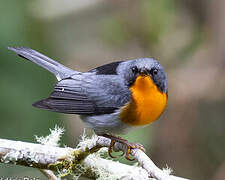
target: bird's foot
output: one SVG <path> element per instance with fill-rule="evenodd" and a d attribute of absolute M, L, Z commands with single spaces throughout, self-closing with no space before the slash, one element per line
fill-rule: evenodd
<path fill-rule="evenodd" d="M 114 146 L 116 142 L 120 143 L 126 146 L 126 150 L 124 150 L 123 154 L 121 155 L 122 157 L 125 153 L 125 158 L 128 160 L 132 161 L 135 160 L 130 158 L 132 148 L 133 149 L 139 149 L 143 151 L 144 153 L 145 151 L 144 146 L 138 143 L 131 143 L 127 141 L 127 140 L 120 137 L 106 134 L 104 134 L 101 136 L 111 139 L 111 141 L 110 145 L 108 149 L 108 153 L 110 157 L 115 158 L 112 154 L 113 150 L 113 146 Z"/>

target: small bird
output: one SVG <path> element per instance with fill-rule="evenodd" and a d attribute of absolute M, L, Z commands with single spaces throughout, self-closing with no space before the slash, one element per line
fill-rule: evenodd
<path fill-rule="evenodd" d="M 55 75 L 58 81 L 49 97 L 32 104 L 35 107 L 51 111 L 69 114 L 78 114 L 85 124 L 97 134 L 111 139 L 111 143 L 108 151 L 110 156 L 113 157 L 112 154 L 113 147 L 116 142 L 123 143 L 126 147 L 125 158 L 131 161 L 130 155 L 131 149 L 138 148 L 145 151 L 143 146 L 137 143 L 132 143 L 114 134 L 123 134 L 135 127 L 142 127 L 149 124 L 158 119 L 165 109 L 168 97 L 167 80 L 163 67 L 159 63 L 159 62 L 151 58 L 145 58 L 130 60 L 114 62 L 107 64 L 101 66 L 86 72 L 81 72 L 73 70 L 30 48 L 22 47 L 12 48 L 14 47 L 9 47 L 8 49 L 13 51 L 21 57 L 31 61 L 51 72 Z"/>

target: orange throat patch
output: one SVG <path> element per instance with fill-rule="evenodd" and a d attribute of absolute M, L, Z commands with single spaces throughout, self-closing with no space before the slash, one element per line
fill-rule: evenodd
<path fill-rule="evenodd" d="M 120 116 L 122 122 L 133 125 L 140 126 L 149 124 L 154 121 L 158 119 L 163 112 L 166 106 L 167 102 L 167 94 L 160 91 L 153 81 L 150 76 L 144 75 L 139 75 L 136 79 L 135 83 L 130 87 L 130 89 L 132 96 L 132 100 L 123 107 L 122 108 Z"/>

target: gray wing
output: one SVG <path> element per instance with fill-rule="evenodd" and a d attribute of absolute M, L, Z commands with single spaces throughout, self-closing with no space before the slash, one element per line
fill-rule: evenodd
<path fill-rule="evenodd" d="M 49 98 L 45 99 L 33 104 L 36 107 L 52 111 L 66 113 L 70 114 L 91 115 L 97 115 L 109 113 L 113 113 L 114 112 L 129 101 L 130 96 L 130 92 L 128 88 L 124 84 L 122 80 L 118 79 L 118 75 L 97 75 L 94 73 L 83 73 L 78 75 L 78 74 L 66 79 L 64 79 L 58 82 Z"/>

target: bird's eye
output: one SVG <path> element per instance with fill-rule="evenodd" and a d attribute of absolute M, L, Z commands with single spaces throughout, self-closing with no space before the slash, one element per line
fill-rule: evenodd
<path fill-rule="evenodd" d="M 138 73 L 138 69 L 135 65 L 133 68 L 132 66 L 132 72 L 134 73 Z"/>
<path fill-rule="evenodd" d="M 158 70 L 156 69 L 155 70 L 154 68 L 153 73 L 155 76 L 158 72 Z"/>
<path fill-rule="evenodd" d="M 151 74 L 153 75 L 157 75 L 158 71 L 158 69 L 155 69 L 155 68 L 151 70 Z"/>

